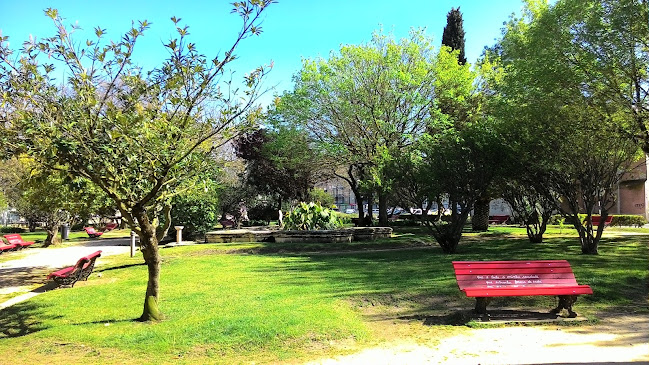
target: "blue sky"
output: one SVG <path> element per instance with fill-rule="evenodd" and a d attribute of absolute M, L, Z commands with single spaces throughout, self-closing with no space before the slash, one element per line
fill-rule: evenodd
<path fill-rule="evenodd" d="M 382 27 L 385 32 L 391 32 L 398 38 L 407 36 L 410 27 L 425 27 L 435 44 L 439 44 L 448 11 L 453 7 L 461 7 L 466 35 L 466 54 L 469 62 L 475 62 L 485 46 L 493 44 L 510 14 L 519 13 L 522 5 L 521 0 L 413 0 L 409 1 L 387 0 L 319 0 L 281 0 L 266 11 L 261 36 L 245 40 L 237 52 L 240 58 L 233 65 L 238 75 L 242 76 L 259 65 L 274 62 L 274 68 L 266 82 L 266 86 L 276 86 L 275 94 L 292 87 L 291 76 L 300 69 L 302 58 L 327 57 L 331 51 L 339 50 L 341 44 L 357 44 L 369 41 L 373 31 Z M 196 43 L 199 51 L 211 57 L 226 49 L 235 37 L 240 24 L 238 17 L 231 13 L 231 1 L 214 0 L 158 1 L 127 1 L 35 0 L 23 1 L 0 0 L 0 29 L 3 35 L 10 37 L 12 48 L 16 48 L 31 35 L 39 38 L 54 34 L 54 28 L 50 19 L 42 13 L 48 7 L 56 8 L 68 23 L 77 23 L 89 33 L 79 32 L 77 40 L 81 43 L 92 36 L 92 30 L 96 25 L 108 30 L 107 37 L 116 39 L 130 28 L 132 20 L 148 20 L 153 25 L 137 45 L 134 54 L 136 61 L 146 68 L 154 67 L 167 54 L 162 44 L 175 31 L 170 16 L 182 17 L 182 22 L 190 26 L 191 40 Z M 270 99 L 270 93 L 261 101 L 265 103 Z"/>

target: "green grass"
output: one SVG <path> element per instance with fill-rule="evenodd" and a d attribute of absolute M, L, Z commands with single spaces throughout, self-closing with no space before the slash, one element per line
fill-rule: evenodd
<path fill-rule="evenodd" d="M 397 337 L 415 337 L 431 343 L 453 331 L 467 331 L 462 314 L 472 308 L 474 301 L 463 296 L 456 287 L 451 260 L 564 259 L 571 262 L 579 283 L 591 285 L 596 294 L 581 297 L 574 308 L 586 318 L 595 319 L 598 313 L 608 311 L 647 313 L 648 252 L 646 236 L 609 236 L 602 241 L 599 256 L 581 255 L 577 239 L 571 236 L 551 237 L 543 244 L 529 244 L 515 227 L 502 227 L 478 234 L 467 234 L 456 255 L 444 255 L 420 229 L 403 227 L 394 239 L 349 245 L 307 245 L 260 243 L 187 246 L 163 249 L 161 308 L 167 317 L 163 322 L 151 324 L 134 322 L 141 312 L 147 270 L 138 257 L 116 256 L 102 258 L 104 263 L 88 281 L 73 288 L 51 291 L 0 312 L 0 352 L 9 363 L 170 363 L 221 363 L 301 361 L 353 350 Z M 489 307 L 528 307 L 534 310 L 546 310 L 555 305 L 552 297 L 520 297 L 495 300 Z M 362 250 L 400 247 L 409 248 L 377 252 Z"/>

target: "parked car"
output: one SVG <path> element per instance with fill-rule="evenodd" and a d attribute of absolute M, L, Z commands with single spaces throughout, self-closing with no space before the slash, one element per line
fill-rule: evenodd
<path fill-rule="evenodd" d="M 347 208 L 345 211 L 346 214 L 355 214 L 358 212 L 355 209 L 351 208 Z"/>

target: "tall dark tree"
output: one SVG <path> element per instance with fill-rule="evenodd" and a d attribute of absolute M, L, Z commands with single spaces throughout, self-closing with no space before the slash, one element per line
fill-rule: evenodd
<path fill-rule="evenodd" d="M 307 147 L 306 136 L 302 134 L 296 134 L 293 130 L 271 131 L 264 129 L 257 129 L 256 131 L 243 135 L 235 141 L 235 148 L 238 157 L 243 158 L 246 162 L 245 183 L 259 193 L 271 196 L 277 200 L 279 210 L 283 201 L 293 199 L 306 200 L 310 189 L 314 186 L 315 172 L 308 162 L 313 159 L 311 152 Z"/>
<path fill-rule="evenodd" d="M 443 30 L 442 41 L 442 45 L 450 47 L 454 51 L 459 49 L 458 61 L 460 65 L 464 65 L 466 63 L 465 52 L 465 33 L 463 29 L 463 24 L 462 15 L 458 7 L 458 9 L 452 8 L 447 15 L 447 24 Z"/>

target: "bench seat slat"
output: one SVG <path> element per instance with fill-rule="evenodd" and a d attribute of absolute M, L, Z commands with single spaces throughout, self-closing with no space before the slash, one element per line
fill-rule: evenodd
<path fill-rule="evenodd" d="M 563 287 L 558 286 L 554 287 L 549 286 L 529 288 L 493 288 L 488 289 L 486 288 L 466 289 L 462 290 L 466 293 L 467 297 L 489 297 L 512 296 L 523 296 L 546 295 L 572 295 L 593 294 L 592 289 L 586 285 L 577 285 L 579 286 Z"/>
<path fill-rule="evenodd" d="M 528 268 L 551 267 L 570 267 L 570 264 L 564 260 L 558 261 L 539 261 L 517 262 L 454 262 L 453 265 L 455 269 L 477 269 L 500 268 Z"/>
<path fill-rule="evenodd" d="M 552 273 L 571 273 L 572 269 L 569 267 L 522 267 L 518 268 L 507 268 L 485 269 L 456 269 L 455 272 L 456 275 L 499 275 L 522 274 Z"/>
<path fill-rule="evenodd" d="M 574 286 L 578 285 L 576 280 L 566 279 L 546 279 L 544 280 L 489 280 L 489 283 L 487 283 L 483 280 L 467 281 L 458 282 L 461 289 L 472 287 L 479 287 L 486 288 L 484 287 L 506 286 L 510 285 L 511 286 L 524 287 L 552 285 Z"/>

